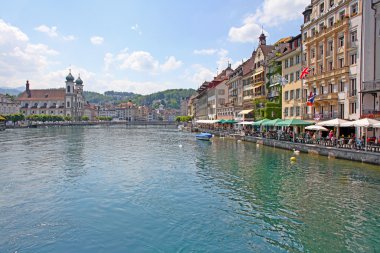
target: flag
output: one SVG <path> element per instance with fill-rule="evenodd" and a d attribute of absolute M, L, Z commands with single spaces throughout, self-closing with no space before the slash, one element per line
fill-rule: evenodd
<path fill-rule="evenodd" d="M 307 106 L 312 106 L 314 102 L 315 96 L 316 95 L 312 92 L 310 92 L 310 93 L 307 100 Z"/>
<path fill-rule="evenodd" d="M 279 83 L 283 86 L 287 84 L 288 82 L 288 81 L 285 77 L 281 77 L 279 81 Z"/>
<path fill-rule="evenodd" d="M 300 75 L 300 79 L 304 79 L 306 76 L 307 75 L 310 73 L 310 68 L 309 67 L 305 67 L 302 71 L 302 73 Z"/>

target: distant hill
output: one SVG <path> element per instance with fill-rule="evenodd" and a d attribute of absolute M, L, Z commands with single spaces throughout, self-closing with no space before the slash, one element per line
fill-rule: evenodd
<path fill-rule="evenodd" d="M 84 94 L 85 97 L 88 102 L 98 104 L 107 103 L 118 104 L 122 102 L 126 102 L 130 100 L 134 103 L 138 105 L 143 105 L 150 106 L 156 108 L 161 104 L 166 108 L 175 109 L 180 109 L 180 100 L 183 98 L 189 97 L 195 93 L 195 89 L 171 89 L 164 91 L 158 92 L 148 95 L 143 95 L 137 94 L 130 92 L 123 92 L 107 91 L 103 94 L 95 92 L 85 91 Z"/>
<path fill-rule="evenodd" d="M 6 87 L 0 87 L 0 94 L 7 94 L 16 96 L 18 95 L 25 90 L 25 87 L 10 88 Z"/>

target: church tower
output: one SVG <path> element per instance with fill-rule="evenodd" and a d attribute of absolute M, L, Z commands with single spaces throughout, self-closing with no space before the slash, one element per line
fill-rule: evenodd
<path fill-rule="evenodd" d="M 74 78 L 71 73 L 71 70 L 69 70 L 69 73 L 66 78 L 66 85 L 65 104 L 65 116 L 73 116 L 73 112 L 72 108 L 74 107 L 74 86 L 75 88 L 74 82 Z"/>
<path fill-rule="evenodd" d="M 263 32 L 262 30 L 262 33 L 259 38 L 259 45 L 266 45 L 266 37 Z"/>

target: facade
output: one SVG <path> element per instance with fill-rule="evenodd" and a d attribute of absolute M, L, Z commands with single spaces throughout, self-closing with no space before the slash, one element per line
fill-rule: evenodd
<path fill-rule="evenodd" d="M 67 116 L 71 117 L 75 121 L 79 121 L 83 115 L 84 117 L 84 111 L 85 99 L 83 93 L 83 82 L 79 76 L 74 83 L 74 78 L 70 72 L 66 78 L 66 88 L 52 89 L 30 89 L 29 81 L 26 82 L 26 89 L 17 99 L 21 106 L 20 111 L 26 116 L 34 114 L 43 114 Z"/>
<path fill-rule="evenodd" d="M 88 103 L 84 105 L 84 116 L 88 117 L 89 121 L 94 121 L 98 115 L 98 107 L 94 105 L 92 105 Z"/>
<path fill-rule="evenodd" d="M 349 120 L 358 119 L 360 115 L 360 100 L 358 94 L 358 85 L 360 82 L 360 57 L 361 45 L 360 36 L 361 32 L 362 0 L 312 0 L 311 5 L 307 6 L 303 13 L 304 17 L 304 23 L 301 27 L 303 39 L 303 57 L 305 61 L 304 67 L 310 67 L 310 73 L 306 78 L 304 84 L 308 94 L 315 94 L 314 105 L 307 108 L 308 119 L 321 120 L 334 118 L 351 119 Z"/>
<path fill-rule="evenodd" d="M 207 89 L 209 84 L 210 83 L 205 81 L 198 89 L 197 91 L 196 102 L 195 113 L 197 121 L 198 120 L 207 120 L 208 118 L 208 104 L 207 106 L 208 100 L 208 94 Z"/>
<path fill-rule="evenodd" d="M 242 83 L 243 71 L 243 64 L 241 64 L 229 75 L 229 79 L 226 84 L 228 87 L 228 100 L 229 104 L 233 109 L 233 118 L 237 117 L 239 112 L 243 109 L 243 87 Z"/>
<path fill-rule="evenodd" d="M 8 96 L 1 94 L 0 95 L 0 115 L 6 115 L 19 113 L 19 103 L 16 102 L 11 100 Z"/>
<path fill-rule="evenodd" d="M 361 114 L 362 118 L 366 117 L 380 119 L 380 0 L 373 0 L 371 1 L 363 1 L 363 18 L 362 41 L 363 45 L 362 50 L 361 62 L 362 66 L 361 71 L 361 77 L 362 81 L 361 88 L 361 99 L 362 103 Z"/>
<path fill-rule="evenodd" d="M 301 62 L 302 55 L 301 50 L 301 34 L 289 40 L 287 47 L 283 50 L 281 55 L 278 59 L 282 64 L 282 77 L 284 77 L 281 83 L 282 85 L 282 119 L 290 119 L 294 118 L 299 119 L 306 119 L 304 112 L 306 112 L 305 103 L 305 99 L 306 95 L 303 89 L 302 85 L 302 81 L 300 77 L 302 67 Z"/>
<path fill-rule="evenodd" d="M 254 106 L 255 120 L 257 120 L 265 117 L 263 109 L 265 108 L 266 101 L 267 95 L 266 85 L 267 81 L 266 74 L 266 69 L 264 65 L 267 59 L 268 53 L 274 49 L 274 46 L 270 45 L 266 45 L 266 36 L 262 33 L 259 38 L 259 44 L 257 48 L 256 53 L 254 60 L 253 83 L 253 100 Z"/>
<path fill-rule="evenodd" d="M 185 98 L 181 98 L 180 103 L 180 111 L 182 116 L 186 116 L 187 114 L 187 106 L 189 101 L 189 97 Z"/>

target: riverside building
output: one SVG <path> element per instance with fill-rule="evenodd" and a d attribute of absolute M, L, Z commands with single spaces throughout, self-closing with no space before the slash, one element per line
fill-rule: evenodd
<path fill-rule="evenodd" d="M 30 84 L 28 80 L 26 83 L 26 88 L 17 99 L 21 106 L 20 111 L 22 113 L 26 116 L 34 114 L 43 114 L 67 116 L 71 117 L 75 121 L 79 121 L 84 114 L 85 99 L 83 93 L 83 82 L 79 75 L 76 81 L 70 72 L 66 78 L 66 88 L 50 89 L 30 89 Z"/>
<path fill-rule="evenodd" d="M 335 118 L 339 118 L 352 120 L 360 118 L 360 102 L 358 90 L 360 79 L 360 62 L 361 42 L 360 38 L 362 26 L 361 18 L 362 14 L 362 0 L 312 0 L 311 5 L 307 6 L 303 13 L 304 17 L 304 22 L 301 28 L 302 33 L 304 66 L 310 68 L 310 74 L 306 76 L 304 83 L 304 87 L 309 95 L 310 91 L 316 95 L 313 106 L 307 107 L 307 114 L 309 119 L 320 120 L 325 120 Z"/>

